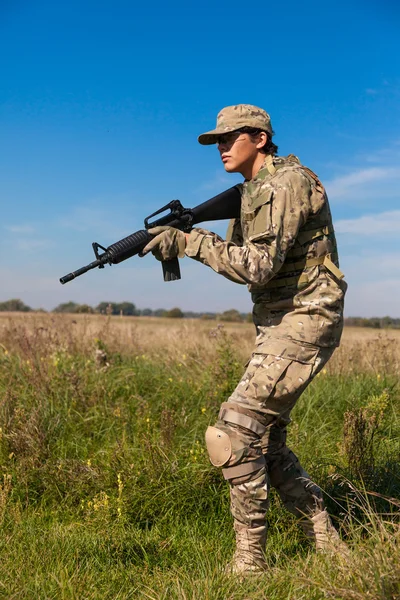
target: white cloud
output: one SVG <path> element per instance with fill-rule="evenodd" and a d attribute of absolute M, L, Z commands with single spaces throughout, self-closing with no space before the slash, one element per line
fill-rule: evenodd
<path fill-rule="evenodd" d="M 350 285 L 346 296 L 345 305 L 345 312 L 346 316 L 359 316 L 366 317 L 379 316 L 377 317 L 389 316 L 396 318 L 400 318 L 400 278 L 396 279 L 382 279 L 378 282 L 373 282 L 361 283 Z"/>
<path fill-rule="evenodd" d="M 400 282 L 400 251 L 385 252 L 380 249 L 379 245 L 376 246 L 376 250 L 371 249 L 371 243 L 368 251 L 340 255 L 341 261 L 340 260 L 341 267 L 346 274 L 346 278 L 350 283 L 355 282 L 359 283 L 366 282 L 372 282 L 380 286 L 380 282 L 389 279 L 398 279 Z"/>
<path fill-rule="evenodd" d="M 356 170 L 346 175 L 338 177 L 326 182 L 326 189 L 331 200 L 336 200 L 359 197 L 366 194 L 371 195 L 371 187 L 375 184 L 383 182 L 386 188 L 394 182 L 400 180 L 400 168 L 396 167 L 370 167 Z M 396 185 L 396 192 L 398 192 L 398 188 Z M 373 193 L 376 194 L 376 187 Z"/>
<path fill-rule="evenodd" d="M 228 174 L 217 171 L 215 174 L 214 178 L 208 181 L 197 187 L 194 191 L 197 192 L 215 192 L 215 194 L 219 193 L 230 187 L 234 186 L 237 183 L 243 181 L 243 178 L 238 176 L 226 175 Z"/>
<path fill-rule="evenodd" d="M 9 226 L 5 226 L 5 229 L 11 233 L 20 234 L 31 234 L 36 232 L 35 228 L 31 225 L 11 225 Z"/>
<path fill-rule="evenodd" d="M 374 247 L 370 243 L 370 249 L 363 253 L 357 252 L 340 256 L 340 266 L 345 274 L 345 279 L 348 284 L 348 289 L 345 302 L 345 315 L 350 316 L 363 316 L 368 317 L 377 316 L 382 317 L 387 315 L 400 318 L 400 251 L 383 252 L 378 244 Z"/>
<path fill-rule="evenodd" d="M 393 139 L 382 147 L 373 147 L 369 140 L 359 140 L 359 145 L 362 150 L 354 156 L 352 161 L 346 160 L 346 166 L 335 164 L 329 165 L 330 170 L 335 170 L 338 174 L 330 180 L 324 182 L 330 199 L 337 202 L 347 201 L 351 202 L 359 200 L 368 201 L 369 205 L 380 203 L 380 205 L 392 202 L 399 197 L 400 167 L 399 139 Z"/>
<path fill-rule="evenodd" d="M 359 159 L 369 164 L 384 164 L 385 166 L 390 165 L 395 166 L 399 164 L 400 160 L 400 153 L 399 148 L 400 142 L 396 140 L 392 142 L 390 147 L 375 149 L 366 154 L 364 153 L 359 155 Z"/>
<path fill-rule="evenodd" d="M 37 239 L 25 238 L 16 240 L 15 244 L 15 248 L 23 252 L 33 253 L 33 252 L 51 247 L 54 244 L 50 240 L 42 239 Z"/>
<path fill-rule="evenodd" d="M 92 236 L 104 236 L 104 240 L 97 240 L 106 246 L 140 229 L 143 229 L 143 219 L 138 219 L 133 210 L 128 216 L 119 212 L 98 208 L 92 206 L 82 206 L 73 208 L 70 213 L 62 217 L 57 224 L 63 228 L 78 233 L 86 233 Z"/>
<path fill-rule="evenodd" d="M 337 233 L 346 234 L 350 234 L 370 236 L 389 235 L 400 235 L 400 210 L 394 210 L 377 214 L 363 215 L 355 219 L 339 220 L 335 221 L 335 229 Z"/>

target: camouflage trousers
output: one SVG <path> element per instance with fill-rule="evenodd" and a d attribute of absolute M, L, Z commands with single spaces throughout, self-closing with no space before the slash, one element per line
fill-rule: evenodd
<path fill-rule="evenodd" d="M 316 349 L 314 357 L 306 363 L 281 356 L 259 353 L 253 354 L 244 375 L 228 401 L 223 404 L 214 431 L 224 432 L 219 436 L 229 436 L 230 453 L 229 460 L 222 463 L 224 476 L 230 483 L 231 509 L 237 527 L 256 528 L 264 525 L 269 502 L 269 490 L 272 485 L 277 491 L 285 507 L 298 518 L 310 517 L 324 510 L 321 490 L 310 478 L 295 455 L 286 445 L 286 432 L 290 419 L 290 413 L 299 397 L 314 377 L 323 367 L 333 352 L 333 348 Z"/>

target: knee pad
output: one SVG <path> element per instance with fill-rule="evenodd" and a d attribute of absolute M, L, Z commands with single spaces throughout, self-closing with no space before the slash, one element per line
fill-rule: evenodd
<path fill-rule="evenodd" d="M 229 435 L 224 431 L 215 427 L 209 426 L 206 431 L 205 438 L 209 457 L 212 464 L 217 467 L 221 467 L 226 464 L 227 464 L 232 454 L 232 444 Z"/>
<path fill-rule="evenodd" d="M 265 466 L 265 461 L 264 457 L 253 450 L 253 455 L 250 451 L 250 447 L 247 447 L 233 431 L 225 431 L 221 428 L 209 426 L 206 431 L 206 444 L 211 463 L 215 466 L 220 467 L 225 467 L 222 471 L 225 479 L 231 480 L 249 476 Z"/>

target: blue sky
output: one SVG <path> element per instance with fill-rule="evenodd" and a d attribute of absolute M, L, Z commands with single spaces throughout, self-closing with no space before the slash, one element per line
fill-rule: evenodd
<path fill-rule="evenodd" d="M 17 296 L 32 306 L 50 309 L 62 302 L 133 301 L 140 309 L 179 306 L 185 310 L 252 310 L 248 292 L 186 257 L 181 263 L 183 280 L 164 284 L 160 266 L 152 257 L 134 258 L 118 266 L 94 271 L 62 287 L 57 278 L 92 261 L 91 241 L 107 245 L 142 227 L 144 217 L 176 197 L 186 206 L 196 205 L 240 180 L 225 173 L 215 148 L 199 146 L 196 136 L 214 126 L 217 112 L 224 106 L 243 102 L 261 106 L 270 112 L 280 154 L 296 153 L 304 164 L 315 170 L 326 185 L 336 225 L 341 261 L 349 286 L 346 315 L 400 315 L 400 209 L 399 205 L 400 163 L 400 11 L 394 0 L 353 0 L 265 3 L 249 6 L 236 2 L 156 2 L 138 5 L 127 0 L 70 0 L 66 3 L 43 0 L 3 0 L 0 5 L 0 198 L 2 213 L 0 224 L 0 301 Z M 225 223 L 212 228 L 223 234 Z"/>

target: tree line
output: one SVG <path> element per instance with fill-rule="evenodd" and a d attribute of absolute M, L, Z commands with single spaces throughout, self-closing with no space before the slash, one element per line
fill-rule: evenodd
<path fill-rule="evenodd" d="M 59 313 L 80 314 L 102 314 L 107 315 L 134 316 L 162 317 L 175 318 L 197 318 L 213 320 L 217 318 L 222 320 L 234 322 L 242 322 L 251 320 L 251 314 L 241 313 L 235 309 L 226 310 L 222 313 L 183 311 L 178 306 L 171 309 L 158 308 L 154 310 L 149 308 L 139 309 L 134 303 L 125 301 L 120 303 L 110 302 L 101 302 L 95 307 L 85 304 L 81 304 L 71 301 L 57 305 L 51 312 Z M 36 310 L 25 304 L 19 299 L 12 299 L 4 302 L 0 302 L 0 311 L 17 312 L 30 312 Z M 46 312 L 42 309 L 39 310 Z"/>
<path fill-rule="evenodd" d="M 252 322 L 251 313 L 242 313 L 235 309 L 231 309 L 221 313 L 184 311 L 178 307 L 167 309 L 160 308 L 155 310 L 148 308 L 140 309 L 136 307 L 134 303 L 126 301 L 118 303 L 112 302 L 100 302 L 97 306 L 93 307 L 87 304 L 81 304 L 72 301 L 60 304 L 51 311 L 57 313 L 88 314 L 97 314 L 131 316 L 165 317 L 174 318 L 198 318 L 211 320 L 218 319 L 231 322 Z M 373 317 L 369 318 L 359 317 L 349 317 L 345 318 L 345 325 L 349 326 L 364 327 L 368 327 L 376 329 L 400 329 L 400 318 L 386 317 Z M 29 306 L 19 299 L 12 299 L 4 302 L 0 302 L 0 312 L 4 311 L 11 312 L 25 312 L 38 311 Z M 43 309 L 38 309 L 42 312 L 48 312 Z"/>

